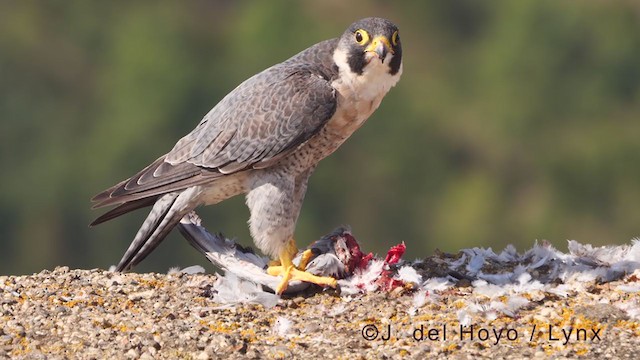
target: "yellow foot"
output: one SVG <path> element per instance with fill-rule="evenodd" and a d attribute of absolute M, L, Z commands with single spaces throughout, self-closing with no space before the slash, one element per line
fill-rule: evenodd
<path fill-rule="evenodd" d="M 301 258 L 299 263 L 300 264 L 296 267 L 301 270 L 306 270 L 307 266 L 313 255 L 313 251 L 309 249 L 306 249 L 301 256 Z"/>
<path fill-rule="evenodd" d="M 267 271 L 270 275 L 283 277 L 282 281 L 278 286 L 276 290 L 276 294 L 282 294 L 287 288 L 290 281 L 300 280 L 301 281 L 312 283 L 322 286 L 329 286 L 335 288 L 337 285 L 337 279 L 330 277 L 325 277 L 317 276 L 299 269 L 292 265 L 285 268 L 281 266 L 268 267 Z"/>
<path fill-rule="evenodd" d="M 303 254 L 301 259 L 299 268 L 295 267 L 292 262 L 293 257 L 297 254 L 297 248 L 294 239 L 291 239 L 285 248 L 280 254 L 280 265 L 273 265 L 268 267 L 267 273 L 273 276 L 281 276 L 283 277 L 282 281 L 276 290 L 276 294 L 282 294 L 287 288 L 290 281 L 298 280 L 316 284 L 322 286 L 330 286 L 334 288 L 337 286 L 337 279 L 330 277 L 323 277 L 314 275 L 304 271 L 312 255 L 311 250 L 306 250 Z"/>
<path fill-rule="evenodd" d="M 271 267 L 280 266 L 281 264 L 280 260 L 271 260 L 270 262 L 269 260 L 268 266 Z"/>

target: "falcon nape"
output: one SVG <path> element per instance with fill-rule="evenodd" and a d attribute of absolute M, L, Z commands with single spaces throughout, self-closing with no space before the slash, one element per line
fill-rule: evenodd
<path fill-rule="evenodd" d="M 402 49 L 397 26 L 388 20 L 380 18 L 366 18 L 353 23 L 340 37 L 318 43 L 292 57 L 257 74 L 245 81 L 227 95 L 202 119 L 195 129 L 177 142 L 173 149 L 130 178 L 93 197 L 94 208 L 112 205 L 119 205 L 98 218 L 90 225 L 96 225 L 142 207 L 153 207 L 117 267 L 118 272 L 129 270 L 151 253 L 183 217 L 199 206 L 216 204 L 239 194 L 246 194 L 246 202 L 250 211 L 249 228 L 256 246 L 266 254 L 280 260 L 268 269 L 269 274 L 284 276 L 276 292 L 282 293 L 293 279 L 334 287 L 338 284 L 334 278 L 316 276 L 305 272 L 304 260 L 298 268 L 291 262 L 297 251 L 293 235 L 309 179 L 319 161 L 331 154 L 376 111 L 386 93 L 399 81 L 402 71 Z"/>

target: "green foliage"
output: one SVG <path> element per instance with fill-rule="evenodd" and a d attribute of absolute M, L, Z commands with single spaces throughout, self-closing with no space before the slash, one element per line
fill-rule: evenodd
<path fill-rule="evenodd" d="M 388 17 L 400 25 L 404 51 L 404 77 L 364 127 L 335 154 L 322 162 L 312 179 L 298 227 L 298 243 L 305 244 L 341 224 L 349 224 L 366 249 L 381 253 L 398 241 L 406 241 L 411 257 L 426 256 L 436 248 L 452 252 L 463 246 L 503 246 L 508 243 L 528 248 L 534 239 L 546 239 L 563 248 L 566 238 L 597 244 L 623 243 L 640 234 L 637 207 L 640 195 L 640 7 L 633 1 L 430 1 L 393 3 L 361 0 L 350 2 L 271 1 L 257 2 L 1 2 L 0 7 L 0 157 L 0 273 L 32 272 L 62 264 L 78 267 L 105 267 L 117 261 L 145 216 L 144 210 L 90 230 L 86 225 L 101 212 L 88 209 L 90 196 L 129 176 L 171 148 L 225 94 L 249 76 L 292 55 L 315 42 L 339 35 L 354 19 L 372 15 Z M 202 211 L 207 227 L 251 244 L 246 225 L 247 211 L 240 197 Z M 164 271 L 170 266 L 206 262 L 174 233 L 139 269 Z"/>

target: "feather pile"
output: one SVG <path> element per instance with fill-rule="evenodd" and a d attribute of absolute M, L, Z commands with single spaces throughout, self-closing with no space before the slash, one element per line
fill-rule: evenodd
<path fill-rule="evenodd" d="M 500 315 L 515 316 L 518 310 L 528 305 L 530 299 L 541 293 L 564 297 L 586 289 L 595 283 L 606 283 L 627 277 L 628 281 L 618 289 L 625 292 L 640 292 L 640 239 L 633 239 L 629 245 L 594 247 L 571 240 L 568 244 L 569 253 L 563 253 L 546 242 L 537 243 L 529 250 L 520 255 L 511 244 L 497 254 L 490 248 L 476 248 L 465 249 L 456 254 L 439 253 L 423 260 L 406 261 L 402 259 L 406 248 L 404 243 L 392 247 L 383 259 L 362 252 L 358 243 L 347 228 L 339 228 L 309 246 L 314 255 L 306 270 L 319 276 L 335 276 L 338 280 L 341 296 L 347 296 L 378 291 L 393 291 L 398 288 L 415 290 L 414 308 L 418 308 L 441 292 L 456 287 L 472 287 L 474 293 L 490 299 L 485 304 L 471 303 L 457 312 L 461 324 L 468 323 L 475 314 L 490 319 Z M 266 273 L 268 259 L 258 255 L 219 234 L 213 236 L 203 228 L 197 215 L 191 213 L 182 220 L 179 229 L 191 244 L 204 254 L 214 264 L 227 273 L 216 282 L 213 290 L 216 301 L 229 304 L 247 302 L 261 303 L 269 308 L 278 302 L 273 292 L 281 280 Z M 289 295 L 302 291 L 311 284 L 293 281 L 287 290 Z M 299 255 L 293 262 L 299 262 Z"/>

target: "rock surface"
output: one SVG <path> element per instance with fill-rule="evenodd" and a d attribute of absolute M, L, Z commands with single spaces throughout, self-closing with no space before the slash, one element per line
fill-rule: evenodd
<path fill-rule="evenodd" d="M 335 292 L 310 293 L 280 300 L 277 306 L 267 309 L 260 305 L 221 305 L 210 300 L 215 275 L 190 274 L 123 274 L 97 270 L 71 270 L 61 267 L 28 276 L 0 276 L 0 358 L 49 359 L 105 359 L 299 358 L 303 356 L 334 358 L 427 358 L 436 356 L 465 359 L 477 358 L 572 357 L 640 359 L 640 324 L 637 319 L 638 292 L 626 292 L 618 289 L 635 280 L 630 277 L 604 284 L 598 284 L 564 298 L 550 293 L 538 294 L 512 318 L 502 314 L 493 319 L 477 315 L 478 309 L 473 310 L 471 319 L 460 319 L 467 306 L 487 306 L 488 300 L 463 283 L 440 292 L 418 293 L 401 288 L 391 293 L 375 293 L 359 296 L 337 296 Z M 473 324 L 461 329 L 461 321 Z"/>

